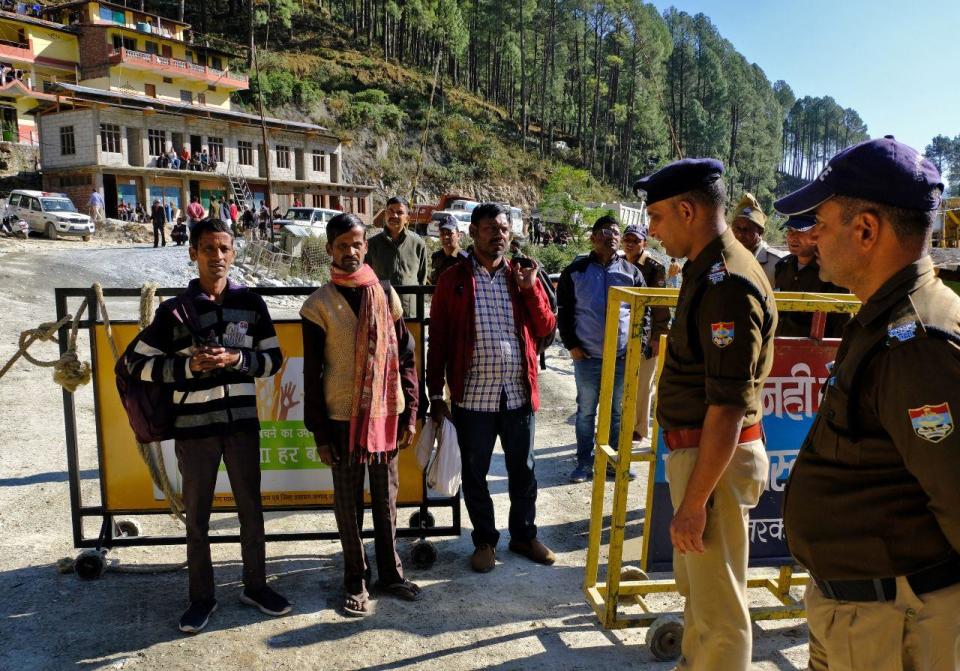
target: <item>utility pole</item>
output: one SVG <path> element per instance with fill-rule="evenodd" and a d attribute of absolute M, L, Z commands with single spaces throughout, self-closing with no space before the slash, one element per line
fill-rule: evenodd
<path fill-rule="evenodd" d="M 267 191 L 266 196 L 268 210 L 273 211 L 271 171 L 269 156 L 269 148 L 267 130 L 265 120 L 262 88 L 261 73 L 259 67 L 257 55 L 258 51 L 254 42 L 251 47 L 253 51 L 254 68 L 256 72 L 257 80 L 258 102 L 262 133 L 263 151 L 263 158 L 265 169 L 265 174 L 267 185 Z"/>

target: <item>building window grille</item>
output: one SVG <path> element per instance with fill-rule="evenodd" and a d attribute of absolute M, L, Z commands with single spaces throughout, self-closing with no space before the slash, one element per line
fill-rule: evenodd
<path fill-rule="evenodd" d="M 290 147 L 279 145 L 276 148 L 276 164 L 278 168 L 290 169 Z"/>
<path fill-rule="evenodd" d="M 60 128 L 60 151 L 61 155 L 75 155 L 76 151 L 75 146 L 75 141 L 74 126 L 64 126 Z"/>
<path fill-rule="evenodd" d="M 111 153 L 121 153 L 121 134 L 119 125 L 102 123 L 100 126 L 100 131 L 101 151 Z"/>
<path fill-rule="evenodd" d="M 166 138 L 166 131 L 153 129 L 148 129 L 148 138 L 149 152 L 151 156 L 159 156 L 165 152 Z"/>
<path fill-rule="evenodd" d="M 324 151 L 320 150 L 313 150 L 312 154 L 313 172 L 326 172 L 326 156 Z"/>
<path fill-rule="evenodd" d="M 238 162 L 240 165 L 253 166 L 253 146 L 252 142 L 240 140 L 242 141 L 238 141 Z"/>
<path fill-rule="evenodd" d="M 224 141 L 222 137 L 208 137 L 208 148 L 210 157 L 217 162 L 222 162 L 224 159 Z"/>

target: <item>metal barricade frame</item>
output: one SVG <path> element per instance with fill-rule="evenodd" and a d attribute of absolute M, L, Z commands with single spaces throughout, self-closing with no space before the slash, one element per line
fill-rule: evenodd
<path fill-rule="evenodd" d="M 656 612 L 644 598 L 649 595 L 677 592 L 676 579 L 649 580 L 644 570 L 650 542 L 653 513 L 654 474 L 657 456 L 659 430 L 655 415 L 650 448 L 633 450 L 633 422 L 621 421 L 617 451 L 596 437 L 610 435 L 616 356 L 604 355 L 595 441 L 595 454 L 587 555 L 583 588 L 586 599 L 605 629 L 650 627 L 646 639 L 655 656 L 666 661 L 679 655 L 679 639 L 682 629 L 677 612 Z M 676 307 L 679 289 L 612 287 L 608 292 L 604 352 L 617 352 L 619 313 L 622 302 L 628 304 L 631 312 L 624 371 L 637 371 L 641 360 L 642 317 L 645 307 Z M 748 578 L 747 587 L 768 590 L 781 605 L 750 608 L 751 620 L 787 619 L 804 616 L 803 604 L 790 595 L 790 588 L 806 584 L 809 576 L 802 572 L 795 572 L 793 564 L 780 566 L 778 576 Z M 641 558 L 642 569 L 624 568 L 623 560 L 630 467 L 632 463 L 646 464 L 647 478 Z M 797 292 L 774 292 L 778 311 L 856 313 L 861 302 L 850 294 L 820 294 Z M 600 580 L 600 556 L 605 508 L 606 470 L 609 462 L 615 470 L 605 582 Z M 622 408 L 635 409 L 639 384 L 637 375 L 624 374 Z M 618 611 L 620 600 L 628 597 L 641 608 L 642 614 L 625 616 Z M 659 378 L 663 361 L 662 353 L 655 374 Z M 661 338 L 661 352 L 665 351 L 667 335 Z M 621 417 L 633 416 L 622 412 Z"/>

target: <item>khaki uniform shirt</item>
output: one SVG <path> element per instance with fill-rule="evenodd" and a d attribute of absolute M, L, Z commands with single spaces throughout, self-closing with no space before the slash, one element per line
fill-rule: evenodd
<path fill-rule="evenodd" d="M 729 229 L 685 264 L 675 317 L 669 332 L 667 353 L 658 388 L 657 419 L 664 430 L 702 427 L 708 405 L 730 405 L 745 408 L 744 428 L 758 423 L 762 417 L 761 390 L 773 364 L 773 338 L 777 320 L 777 312 L 770 284 L 753 255 L 737 241 Z"/>
<path fill-rule="evenodd" d="M 368 252 L 365 260 L 374 270 L 379 279 L 389 281 L 394 287 L 424 284 L 427 277 L 427 254 L 425 244 L 421 237 L 409 230 L 402 231 L 396 243 L 386 229 L 368 239 Z M 400 296 L 406 317 L 416 317 L 416 295 L 408 294 Z"/>
<path fill-rule="evenodd" d="M 793 467 L 784 498 L 785 531 L 792 554 L 820 580 L 850 580 L 905 576 L 940 563 L 960 550 L 960 436 L 953 413 L 960 411 L 960 298 L 935 277 L 929 256 L 897 272 L 866 303 L 847 326 L 816 418 Z"/>
<path fill-rule="evenodd" d="M 849 294 L 847 290 L 820 279 L 818 263 L 814 260 L 800 269 L 797 255 L 789 254 L 776 264 L 773 286 L 775 291 L 819 293 L 838 293 Z M 780 312 L 776 336 L 797 337 L 809 337 L 814 316 L 814 312 Z M 837 338 L 841 336 L 843 327 L 850 319 L 850 315 L 845 313 L 828 313 L 824 337 Z"/>
<path fill-rule="evenodd" d="M 776 265 L 787 253 L 770 248 L 762 238 L 753 254 L 765 273 L 771 286 L 775 286 L 775 269 Z"/>

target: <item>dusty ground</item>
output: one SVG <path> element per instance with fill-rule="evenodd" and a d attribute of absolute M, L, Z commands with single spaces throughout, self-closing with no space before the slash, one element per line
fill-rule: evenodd
<path fill-rule="evenodd" d="M 407 563 L 409 576 L 424 587 L 426 598 L 417 605 L 384 598 L 374 601 L 373 615 L 361 622 L 339 616 L 341 565 L 336 541 L 270 544 L 267 548 L 268 566 L 277 587 L 296 604 L 291 616 L 273 620 L 239 604 L 239 551 L 235 545 L 213 545 L 220 608 L 204 633 L 190 638 L 179 633 L 175 624 L 186 603 L 186 571 L 146 575 L 110 572 L 93 583 L 57 573 L 53 565 L 60 557 L 73 556 L 60 389 L 51 380 L 49 371 L 20 362 L 0 382 L 0 521 L 3 549 L 0 562 L 0 669 L 124 668 L 129 669 L 304 669 L 671 669 L 671 664 L 655 662 L 643 644 L 645 630 L 604 631 L 582 596 L 590 484 L 566 484 L 574 451 L 572 419 L 575 391 L 569 360 L 561 349 L 552 350 L 542 377 L 543 408 L 538 417 L 537 444 L 540 536 L 559 553 L 556 567 L 541 567 L 506 552 L 504 536 L 497 570 L 482 576 L 469 572 L 466 558 L 472 550 L 466 513 L 462 537 L 436 540 L 440 559 L 430 570 L 415 570 Z M 92 242 L 0 239 L 0 365 L 14 351 L 19 331 L 54 318 L 53 288 L 86 287 L 96 280 L 107 286 L 137 287 L 149 279 L 164 285 L 182 285 L 190 275 L 184 248 L 153 249 L 145 245 L 99 239 Z M 805 626 L 796 620 L 755 625 L 755 669 L 801 669 L 806 665 Z M 95 504 L 99 492 L 92 393 L 88 386 L 77 392 L 84 501 Z M 333 530 L 330 513 L 268 513 L 267 530 Z M 183 546 L 123 549 L 110 554 L 124 566 L 182 562 Z M 501 526 L 505 526 L 508 499 L 502 455 L 496 454 L 490 482 Z M 631 487 L 629 536 L 634 539 L 628 559 L 637 560 L 636 541 L 641 531 L 641 482 Z M 146 533 L 175 533 L 180 527 L 166 516 L 139 517 Z M 111 304 L 111 318 L 135 318 L 133 304 Z M 232 516 L 221 516 L 212 523 L 216 532 L 237 531 Z M 297 303 L 273 306 L 275 317 L 293 317 Z M 668 596 L 660 606 L 676 610 L 680 599 Z M 55 346 L 45 344 L 36 353 L 52 359 Z M 410 542 L 403 541 L 400 554 L 408 561 Z"/>

